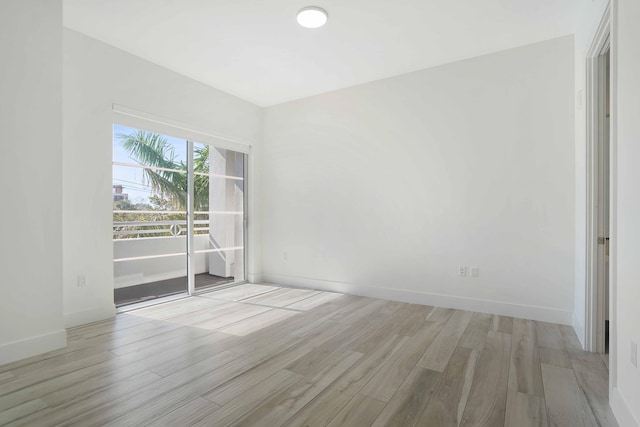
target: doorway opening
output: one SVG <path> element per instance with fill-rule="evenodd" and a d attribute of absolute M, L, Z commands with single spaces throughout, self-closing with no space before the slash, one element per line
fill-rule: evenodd
<path fill-rule="evenodd" d="M 611 51 L 609 14 L 606 13 L 597 32 L 587 58 L 587 255 L 586 332 L 585 340 L 586 350 L 599 353 L 609 354 L 609 335 L 610 319 L 609 306 L 611 290 L 610 263 L 611 175 L 611 122 L 612 118 L 611 87 Z M 604 359 L 608 367 L 608 357 Z"/>
<path fill-rule="evenodd" d="M 245 282 L 245 261 L 246 201 L 245 182 L 247 155 L 241 152 L 141 129 L 115 124 L 113 135 L 113 200 L 114 300 L 117 307 L 181 294 L 190 295 L 205 288 Z"/>
<path fill-rule="evenodd" d="M 605 313 L 598 318 L 598 327 L 602 329 L 596 338 L 597 353 L 608 353 L 609 343 L 609 291 L 610 277 L 609 273 L 610 237 L 609 227 L 610 219 L 610 123 L 611 116 L 609 83 L 610 79 L 610 49 L 607 42 L 606 52 L 598 57 L 599 74 L 598 79 L 599 100 L 600 106 L 598 110 L 599 132 L 597 143 L 598 168 L 597 185 L 597 225 L 598 231 L 597 248 L 597 279 L 599 311 Z"/>

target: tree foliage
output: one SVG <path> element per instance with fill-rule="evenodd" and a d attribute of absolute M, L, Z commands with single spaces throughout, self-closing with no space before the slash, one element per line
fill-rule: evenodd
<path fill-rule="evenodd" d="M 155 221 L 186 221 L 186 214 L 172 213 L 170 211 L 185 211 L 187 190 L 187 163 L 177 159 L 174 146 L 163 136 L 152 132 L 138 130 L 128 134 L 117 134 L 116 137 L 133 160 L 152 169 L 143 169 L 143 183 L 150 186 L 153 194 L 149 198 L 149 204 L 135 204 L 128 200 L 114 201 L 114 211 L 129 211 L 114 213 L 114 231 L 127 233 L 113 235 L 117 239 L 143 237 L 153 237 L 170 236 L 170 232 L 160 233 L 139 233 L 143 230 L 159 230 L 166 229 L 167 225 L 152 225 Z M 194 206 L 196 211 L 207 211 L 209 206 L 209 145 L 194 148 Z M 115 225 L 124 222 L 148 222 L 150 225 Z M 155 211 L 151 214 L 139 211 Z"/>
<path fill-rule="evenodd" d="M 144 169 L 144 183 L 150 186 L 155 196 L 163 198 L 169 201 L 175 210 L 186 210 L 187 180 L 187 165 L 183 160 L 178 161 L 174 146 L 163 136 L 149 131 L 139 130 L 128 134 L 120 134 L 116 135 L 123 147 L 135 161 L 144 166 L 152 167 L 154 169 Z M 209 200 L 209 172 L 209 145 L 194 148 L 194 205 L 196 211 L 207 209 Z"/>

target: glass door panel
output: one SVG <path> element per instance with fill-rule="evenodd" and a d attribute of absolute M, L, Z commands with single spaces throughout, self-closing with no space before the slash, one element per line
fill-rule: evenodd
<path fill-rule="evenodd" d="M 194 235 L 195 285 L 196 289 L 245 281 L 245 262 L 244 243 L 245 239 L 244 222 L 245 196 L 245 154 L 200 143 L 194 143 L 194 186 L 195 190 Z"/>
<path fill-rule="evenodd" d="M 113 152 L 113 233 L 114 255 L 114 299 L 117 306 L 187 292 L 187 214 L 186 207 L 187 185 L 187 141 L 155 133 L 114 125 Z"/>

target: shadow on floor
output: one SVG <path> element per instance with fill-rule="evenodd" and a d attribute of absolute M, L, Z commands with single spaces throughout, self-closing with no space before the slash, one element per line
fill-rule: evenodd
<path fill-rule="evenodd" d="M 117 307 L 130 304 L 169 296 L 186 292 L 187 288 L 187 276 L 153 282 L 122 288 L 114 289 L 114 300 Z M 234 282 L 234 277 L 222 277 L 211 275 L 207 273 L 204 273 L 195 275 L 195 285 L 196 289 L 218 286 L 229 284 Z"/>

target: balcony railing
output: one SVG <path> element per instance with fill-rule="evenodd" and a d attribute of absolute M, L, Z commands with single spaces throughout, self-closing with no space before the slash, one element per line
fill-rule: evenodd
<path fill-rule="evenodd" d="M 172 237 L 185 236 L 187 231 L 187 226 L 186 211 L 120 210 L 114 210 L 113 231 L 113 240 L 126 239 L 133 239 L 145 237 Z M 194 235 L 205 234 L 209 233 L 210 215 L 242 215 L 244 212 L 228 211 L 196 211 L 194 214 Z"/>
<path fill-rule="evenodd" d="M 186 211 L 122 210 L 114 210 L 113 231 L 113 241 L 123 243 L 129 241 L 132 245 L 137 239 L 140 243 L 153 239 L 187 237 L 187 224 Z M 208 241 L 208 247 L 195 247 L 193 254 L 221 253 L 243 250 L 244 246 L 219 247 L 212 238 L 206 239 L 210 229 L 210 216 L 215 215 L 223 216 L 234 215 L 232 216 L 243 215 L 242 211 L 195 211 L 194 216 L 194 236 L 201 236 Z M 169 242 L 163 243 L 159 241 L 151 246 L 129 246 L 128 254 L 123 254 L 118 249 L 114 255 L 114 262 L 133 261 L 182 256 L 187 254 L 186 249 L 178 251 L 170 250 L 176 245 L 168 246 Z M 152 253 L 157 251 L 161 253 Z"/>

